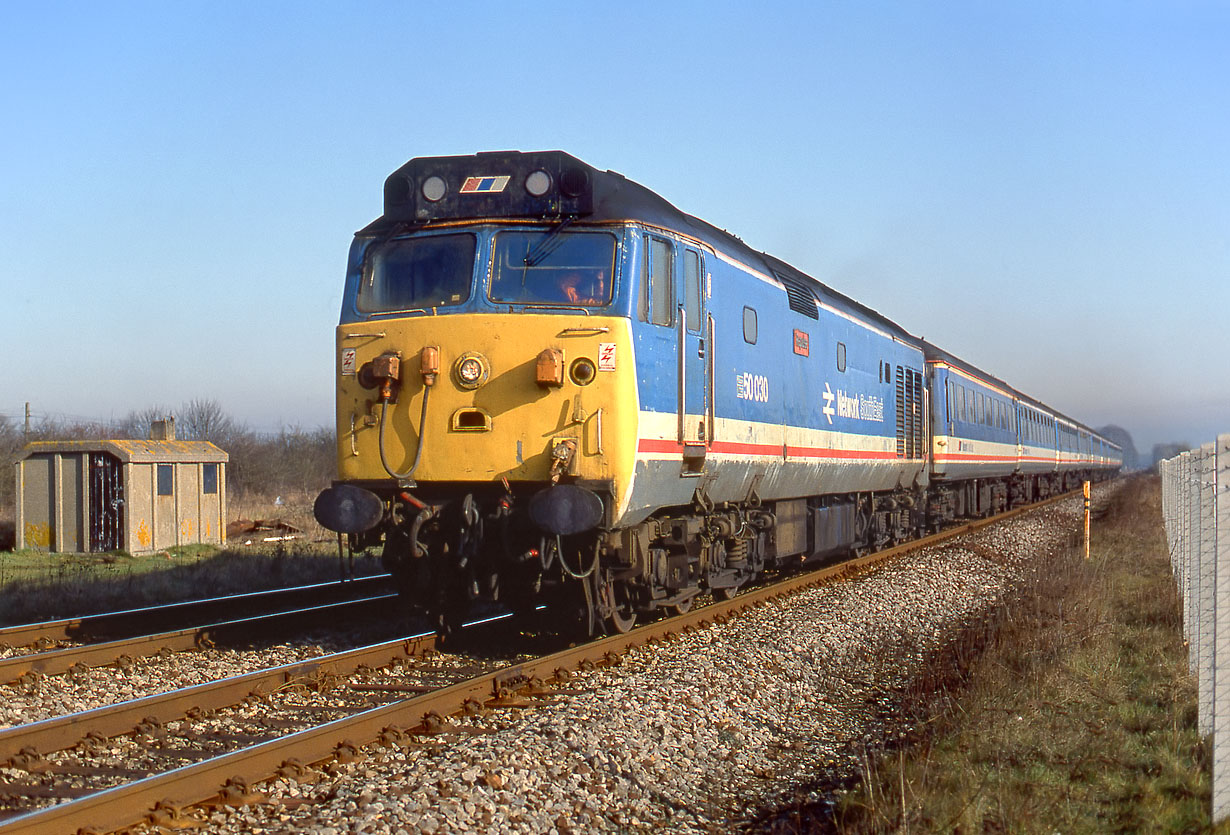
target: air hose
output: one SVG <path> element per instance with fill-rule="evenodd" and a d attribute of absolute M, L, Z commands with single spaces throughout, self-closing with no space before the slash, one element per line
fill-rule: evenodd
<path fill-rule="evenodd" d="M 404 473 L 397 473 L 389 465 L 385 449 L 385 430 L 387 422 L 386 410 L 389 402 L 387 398 L 382 398 L 378 444 L 381 463 L 388 474 L 399 481 L 409 481 L 420 463 L 424 443 L 428 398 L 432 385 L 424 386 L 417 445 L 413 462 L 409 469 Z"/>
<path fill-rule="evenodd" d="M 564 572 L 575 579 L 582 580 L 587 578 L 595 572 L 599 564 L 600 543 L 595 543 L 594 557 L 592 565 L 586 570 L 575 572 L 569 567 L 564 557 L 562 542 L 561 537 L 557 534 L 555 538 L 555 545 L 559 558 L 561 566 Z"/>

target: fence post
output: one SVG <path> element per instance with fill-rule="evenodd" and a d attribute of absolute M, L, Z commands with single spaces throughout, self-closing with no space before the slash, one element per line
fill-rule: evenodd
<path fill-rule="evenodd" d="M 1162 525 L 1166 530 L 1166 551 L 1170 559 L 1170 572 L 1177 582 L 1178 578 L 1178 563 L 1175 559 L 1175 520 L 1172 513 L 1175 508 L 1175 487 L 1170 480 L 1176 463 L 1167 458 L 1166 460 L 1157 462 L 1157 471 L 1161 476 L 1161 517 Z"/>
<path fill-rule="evenodd" d="M 1188 645 L 1188 657 L 1189 673 L 1194 675 L 1197 643 L 1197 611 L 1193 604 L 1194 579 L 1193 574 L 1193 526 L 1192 522 L 1193 506 L 1193 492 L 1191 486 L 1193 467 L 1193 451 L 1186 451 L 1182 457 L 1182 478 L 1181 489 L 1183 513 L 1182 543 L 1183 565 L 1184 620 L 1185 624 L 1184 634 Z"/>
<path fill-rule="evenodd" d="M 1214 723 L 1212 777 L 1212 820 L 1215 825 L 1230 816 L 1230 434 L 1222 434 L 1217 439 L 1214 478 L 1214 520 L 1216 528 L 1217 597 L 1216 606 L 1216 621 Z"/>
<path fill-rule="evenodd" d="M 1186 454 L 1182 454 L 1176 459 L 1175 482 L 1175 546 L 1178 569 L 1179 590 L 1181 598 L 1183 629 L 1183 640 L 1187 643 L 1190 614 L 1187 605 L 1186 548 L 1187 507 L 1186 502 Z"/>
<path fill-rule="evenodd" d="M 1216 556 L 1214 507 L 1215 445 L 1211 443 L 1201 446 L 1197 481 L 1200 534 L 1200 592 L 1199 596 L 1200 624 L 1198 695 L 1199 726 L 1201 734 L 1210 734 L 1213 730 L 1213 705 L 1214 669 Z"/>

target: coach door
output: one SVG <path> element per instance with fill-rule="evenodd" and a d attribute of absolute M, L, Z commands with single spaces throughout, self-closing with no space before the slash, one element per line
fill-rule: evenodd
<path fill-rule="evenodd" d="M 700 474 L 712 435 L 712 428 L 709 424 L 710 386 L 709 362 L 711 354 L 703 257 L 699 251 L 684 247 L 678 328 L 679 364 L 679 404 L 678 423 L 679 441 L 684 451 L 684 474 Z"/>

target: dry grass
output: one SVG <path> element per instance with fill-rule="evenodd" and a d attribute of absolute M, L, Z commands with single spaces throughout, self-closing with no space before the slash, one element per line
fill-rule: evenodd
<path fill-rule="evenodd" d="M 1177 598 L 1160 523 L 1158 479 L 1139 477 L 1124 485 L 1095 523 L 1091 561 L 1070 553 L 984 624 L 963 636 L 917 687 L 911 700 L 925 728 L 907 746 L 868 760 L 861 784 L 842 793 L 830 818 L 826 810 L 800 810 L 793 817 L 792 831 L 1013 833 L 1209 831 L 1210 791 L 1208 753 L 1196 730 L 1196 691 L 1187 669 Z"/>
<path fill-rule="evenodd" d="M 227 516 L 231 520 L 245 519 L 250 520 L 280 520 L 290 524 L 302 531 L 302 541 L 309 543 L 336 543 L 336 535 L 319 525 L 313 516 L 313 506 L 317 492 L 288 491 L 284 494 L 272 494 L 265 492 L 245 491 L 228 496 Z"/>

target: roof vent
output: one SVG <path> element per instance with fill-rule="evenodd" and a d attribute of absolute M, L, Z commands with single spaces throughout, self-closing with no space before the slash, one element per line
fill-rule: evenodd
<path fill-rule="evenodd" d="M 818 320 L 818 308 L 816 298 L 812 290 L 799 280 L 775 271 L 775 275 L 783 284 L 787 293 L 790 309 L 814 319 Z"/>

